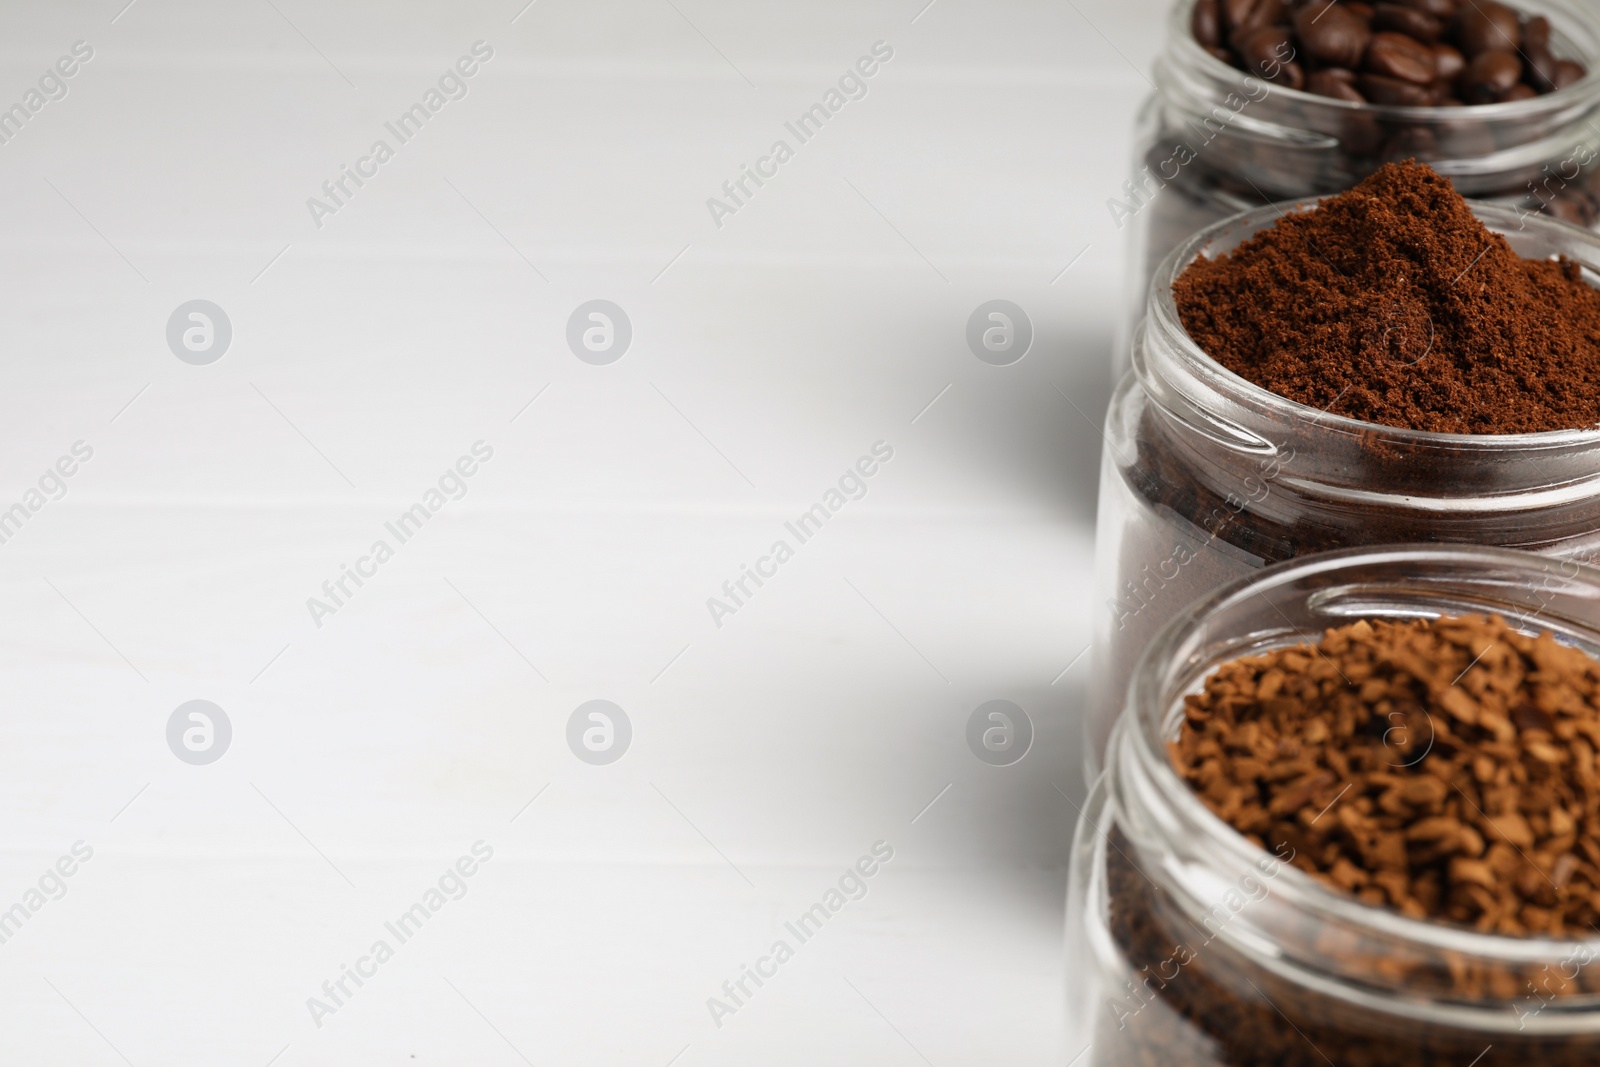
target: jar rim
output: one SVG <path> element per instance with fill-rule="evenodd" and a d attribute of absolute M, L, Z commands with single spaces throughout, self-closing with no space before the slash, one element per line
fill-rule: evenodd
<path fill-rule="evenodd" d="M 1229 607 L 1278 587 L 1367 565 L 1390 563 L 1421 570 L 1428 566 L 1507 571 L 1529 578 L 1549 578 L 1551 565 L 1561 566 L 1563 580 L 1585 587 L 1600 609 L 1600 567 L 1512 550 L 1471 545 L 1395 545 L 1337 550 L 1279 564 L 1235 580 L 1188 606 L 1156 635 L 1135 665 L 1112 744 L 1108 771 L 1125 780 L 1113 789 L 1125 788 L 1130 772 L 1156 791 L 1161 801 L 1206 835 L 1206 845 L 1242 868 L 1273 854 L 1251 842 L 1202 803 L 1173 765 L 1165 749 L 1184 692 L 1174 692 L 1167 668 L 1180 660 L 1204 623 Z M 1289 906 L 1348 928 L 1382 934 L 1407 943 L 1507 964 L 1537 963 L 1560 957 L 1580 945 L 1600 949 L 1600 933 L 1586 938 L 1521 937 L 1480 931 L 1435 920 L 1414 919 L 1389 908 L 1368 905 L 1328 887 L 1297 868 L 1284 864 L 1273 891 Z M 1600 623 L 1547 615 L 1552 625 L 1584 630 L 1600 647 Z M 1206 665 L 1202 679 L 1225 658 Z"/>
<path fill-rule="evenodd" d="M 1526 121 L 1547 113 L 1557 113 L 1587 98 L 1600 99 L 1600 53 L 1583 57 L 1586 68 L 1585 76 L 1570 86 L 1526 100 L 1459 107 L 1384 105 L 1346 101 L 1298 90 L 1263 80 L 1272 92 L 1285 94 L 1287 100 L 1303 105 L 1327 106 L 1331 112 L 1367 115 L 1415 123 L 1433 119 Z M 1183 0 L 1173 6 L 1169 19 L 1169 39 L 1185 62 L 1199 62 L 1201 70 L 1214 77 L 1256 77 L 1250 72 L 1234 67 L 1211 55 L 1194 37 L 1190 28 L 1193 9 L 1198 0 Z M 1566 15 L 1576 18 L 1585 8 L 1570 7 L 1559 0 L 1541 0 L 1546 5 L 1560 8 Z M 1600 19 L 1593 23 L 1600 31 Z"/>
<path fill-rule="evenodd" d="M 1454 451 L 1526 449 L 1535 450 L 1600 446 L 1600 426 L 1513 434 L 1468 434 L 1425 431 L 1370 422 L 1313 408 L 1250 381 L 1213 358 L 1191 337 L 1178 312 L 1173 286 L 1192 263 L 1201 257 L 1208 245 L 1236 231 L 1260 232 L 1262 223 L 1312 209 L 1339 193 L 1273 203 L 1233 215 L 1199 231 L 1171 252 L 1154 274 L 1148 301 L 1149 319 L 1185 369 L 1209 386 L 1250 407 L 1287 420 L 1310 420 L 1337 431 L 1402 445 L 1445 448 Z M 1557 221 L 1490 202 L 1467 200 L 1474 215 L 1494 231 L 1512 230 L 1544 236 L 1564 246 L 1581 245 L 1589 255 L 1569 256 L 1594 273 L 1600 274 L 1600 235 Z M 1135 346 L 1134 370 L 1150 395 L 1159 397 L 1148 361 L 1139 357 L 1142 346 Z"/>

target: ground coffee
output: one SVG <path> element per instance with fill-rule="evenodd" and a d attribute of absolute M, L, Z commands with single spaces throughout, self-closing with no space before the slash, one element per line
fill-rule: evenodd
<path fill-rule="evenodd" d="M 1556 58 L 1551 46 L 1552 24 L 1543 16 L 1529 17 L 1493 0 L 1408 0 L 1371 4 L 1356 0 L 1196 0 L 1190 27 L 1197 41 L 1216 58 L 1284 86 L 1350 102 L 1417 107 L 1499 103 L 1529 99 L 1573 85 L 1584 78 L 1588 69 L 1576 60 Z"/>
<path fill-rule="evenodd" d="M 1583 938 L 1595 936 L 1600 911 L 1600 662 L 1545 635 L 1530 638 L 1494 616 L 1363 622 L 1327 631 L 1321 640 L 1223 664 L 1187 702 L 1180 735 L 1169 747 L 1174 766 L 1215 814 L 1271 852 L 1294 855 L 1293 864 L 1366 903 L 1501 934 Z"/>
<path fill-rule="evenodd" d="M 1191 337 L 1219 363 L 1256 384 L 1308 406 L 1382 425 L 1445 433 L 1513 434 L 1600 426 L 1600 291 L 1587 284 L 1573 261 L 1525 261 L 1478 220 L 1451 184 L 1424 163 L 1387 164 L 1352 190 L 1328 199 L 1311 211 L 1287 215 L 1228 254 L 1192 263 L 1173 286 L 1179 314 Z"/>

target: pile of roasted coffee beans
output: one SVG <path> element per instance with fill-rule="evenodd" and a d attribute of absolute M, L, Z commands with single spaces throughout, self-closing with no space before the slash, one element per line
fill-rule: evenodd
<path fill-rule="evenodd" d="M 1289 88 L 1354 103 L 1448 107 L 1524 100 L 1565 88 L 1586 77 L 1587 67 L 1574 60 L 1557 58 L 1551 50 L 1551 23 L 1543 16 L 1528 16 L 1493 0 L 1403 0 L 1376 4 L 1358 0 L 1196 0 L 1191 29 L 1199 43 L 1220 60 Z"/>

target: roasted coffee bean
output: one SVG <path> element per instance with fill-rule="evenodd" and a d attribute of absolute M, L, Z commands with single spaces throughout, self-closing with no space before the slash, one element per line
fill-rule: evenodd
<path fill-rule="evenodd" d="M 1525 44 L 1523 54 L 1525 61 L 1527 83 L 1540 93 L 1548 93 L 1554 91 L 1558 62 L 1546 47 Z"/>
<path fill-rule="evenodd" d="M 1353 68 L 1360 64 L 1372 36 L 1371 30 L 1343 6 L 1328 0 L 1313 0 L 1295 14 L 1295 28 L 1305 52 L 1318 62 L 1331 66 Z"/>
<path fill-rule="evenodd" d="M 1381 3 L 1376 6 L 1372 26 L 1374 30 L 1402 33 L 1428 45 L 1442 37 L 1445 26 L 1442 20 L 1432 15 L 1393 3 Z"/>
<path fill-rule="evenodd" d="M 1523 45 L 1525 49 L 1549 49 L 1552 29 L 1548 18 L 1541 16 L 1535 16 L 1527 19 L 1523 26 Z"/>
<path fill-rule="evenodd" d="M 1475 0 L 1459 14 L 1455 28 L 1456 42 L 1466 56 L 1470 59 L 1489 51 L 1515 51 L 1520 47 L 1522 30 L 1520 19 L 1513 10 L 1493 0 Z"/>
<path fill-rule="evenodd" d="M 1488 51 L 1480 54 L 1469 63 L 1461 81 L 1463 98 L 1469 103 L 1488 103 L 1499 102 L 1510 89 L 1519 83 L 1522 75 L 1522 62 L 1514 52 Z"/>
<path fill-rule="evenodd" d="M 1198 42 L 1207 49 L 1221 47 L 1223 40 L 1221 21 L 1221 10 L 1219 0 L 1197 0 L 1191 18 L 1191 31 Z"/>
<path fill-rule="evenodd" d="M 1428 106 L 1433 98 L 1429 87 L 1380 75 L 1368 73 L 1358 77 L 1357 87 L 1370 102 L 1381 105 L 1404 106 Z"/>
<path fill-rule="evenodd" d="M 1237 48 L 1237 38 L 1249 31 L 1265 26 L 1285 22 L 1287 13 L 1283 0 L 1222 0 L 1224 23 L 1230 41 Z"/>
<path fill-rule="evenodd" d="M 1239 63 L 1237 57 L 1231 50 L 1219 47 L 1205 47 L 1204 50 L 1222 62 L 1232 67 L 1239 68 Z"/>
<path fill-rule="evenodd" d="M 1355 160 L 1369 160 L 1376 157 L 1383 141 L 1383 131 L 1380 123 L 1369 113 L 1361 109 L 1348 109 L 1343 118 L 1338 136 L 1342 149 L 1347 156 Z"/>
<path fill-rule="evenodd" d="M 1428 14 L 1445 21 L 1452 19 L 1458 14 L 1458 5 L 1457 0 L 1396 0 L 1400 5 Z"/>
<path fill-rule="evenodd" d="M 1367 50 L 1364 68 L 1371 73 L 1427 86 L 1436 80 L 1437 72 L 1434 54 L 1428 46 L 1404 34 L 1393 32 L 1381 32 L 1375 34 Z"/>
<path fill-rule="evenodd" d="M 1459 50 L 1448 44 L 1440 42 L 1432 46 L 1435 58 L 1435 65 L 1438 78 L 1454 82 L 1466 69 L 1466 60 Z"/>
<path fill-rule="evenodd" d="M 1306 84 L 1307 91 L 1316 95 L 1356 103 L 1366 103 L 1366 99 L 1355 86 L 1354 74 L 1341 68 L 1330 68 L 1309 74 Z"/>
<path fill-rule="evenodd" d="M 1374 16 L 1374 7 L 1363 0 L 1355 0 L 1340 5 L 1351 14 L 1365 23 L 1370 24 Z"/>
<path fill-rule="evenodd" d="M 1507 102 L 1531 99 L 1537 98 L 1540 94 L 1537 90 L 1525 83 L 1519 82 L 1504 93 L 1500 98 L 1501 102 Z"/>
<path fill-rule="evenodd" d="M 1587 76 L 1587 70 L 1584 65 L 1572 60 L 1560 60 L 1557 65 L 1554 81 L 1557 89 L 1564 89 L 1580 81 Z"/>
<path fill-rule="evenodd" d="M 1285 26 L 1275 25 L 1257 28 L 1234 38 L 1233 45 L 1247 69 L 1269 80 L 1275 80 L 1282 67 L 1294 57 L 1289 28 Z"/>
<path fill-rule="evenodd" d="M 1382 148 L 1382 159 L 1387 162 L 1397 162 L 1419 158 L 1433 158 L 1439 154 L 1438 140 L 1432 130 L 1422 127 L 1407 125 L 1394 129 Z"/>

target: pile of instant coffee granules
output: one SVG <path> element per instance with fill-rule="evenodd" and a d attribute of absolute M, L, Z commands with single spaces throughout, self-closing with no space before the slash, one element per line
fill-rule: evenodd
<path fill-rule="evenodd" d="M 1307 406 L 1381 425 L 1433 432 L 1494 435 L 1600 427 L 1600 292 L 1585 282 L 1577 263 L 1524 260 L 1479 221 L 1453 186 L 1430 167 L 1413 161 L 1387 165 L 1360 184 L 1306 212 L 1288 215 L 1222 257 L 1196 259 L 1173 286 L 1180 319 L 1194 341 L 1221 365 L 1255 384 Z"/>
<path fill-rule="evenodd" d="M 1362 622 L 1329 631 L 1318 642 L 1225 663 L 1186 704 L 1180 736 L 1169 748 L 1176 769 L 1215 814 L 1268 850 L 1294 849 L 1294 865 L 1368 903 L 1501 934 L 1580 938 L 1595 936 L 1600 911 L 1600 662 L 1545 635 L 1528 638 L 1497 617 L 1472 616 L 1398 622 Z"/>

